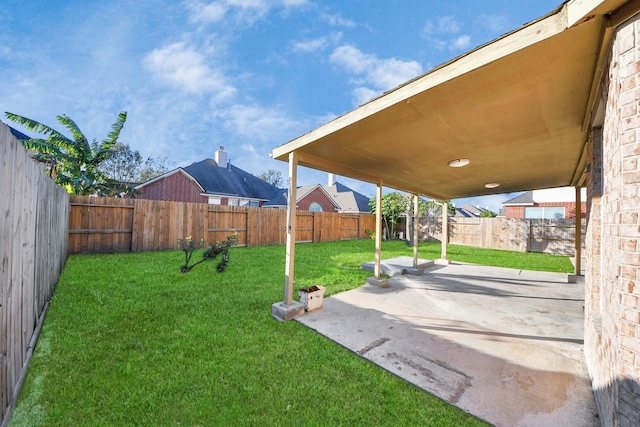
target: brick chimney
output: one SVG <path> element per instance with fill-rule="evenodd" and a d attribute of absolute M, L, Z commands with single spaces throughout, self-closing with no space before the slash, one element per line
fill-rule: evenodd
<path fill-rule="evenodd" d="M 214 159 L 216 162 L 218 167 L 222 167 L 226 168 L 228 163 L 227 154 L 224 150 L 224 146 L 220 146 L 218 151 L 215 153 L 215 157 Z"/>

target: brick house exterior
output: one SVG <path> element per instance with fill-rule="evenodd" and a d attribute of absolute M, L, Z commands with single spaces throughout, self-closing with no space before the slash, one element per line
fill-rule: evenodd
<path fill-rule="evenodd" d="M 216 153 L 215 159 L 206 159 L 188 166 L 175 169 L 136 187 L 139 192 L 138 198 L 157 200 L 242 206 L 260 206 L 275 197 L 280 189 L 230 164 L 227 160 L 227 154 L 221 146 Z"/>
<path fill-rule="evenodd" d="M 145 199 L 186 202 L 199 203 L 208 203 L 208 198 L 202 194 L 204 191 L 192 177 L 188 176 L 182 169 L 178 169 L 167 174 L 163 175 L 161 179 L 153 180 L 150 183 L 139 189 L 140 193 L 137 197 Z"/>
<path fill-rule="evenodd" d="M 558 209 L 549 209 L 548 212 L 556 212 L 561 211 L 563 214 L 562 219 L 575 219 L 576 215 L 575 196 L 575 189 L 571 187 L 566 188 L 528 191 L 503 203 L 504 209 L 504 216 L 507 218 L 518 218 L 516 219 L 533 218 L 527 214 L 527 208 L 560 208 Z M 581 203 L 582 211 L 582 217 L 585 217 L 587 210 L 587 204 L 584 197 Z M 544 209 L 539 209 L 536 211 L 544 211 Z"/>
<path fill-rule="evenodd" d="M 369 198 L 353 190 L 345 185 L 335 181 L 333 174 L 330 174 L 327 186 L 318 184 L 298 187 L 297 192 L 297 201 L 296 205 L 298 210 L 349 213 L 372 213 L 369 204 Z M 279 196 L 264 204 L 265 207 L 271 207 L 286 208 L 287 204 L 287 200 L 286 196 L 287 190 L 281 189 Z"/>
<path fill-rule="evenodd" d="M 640 426 L 640 16 L 637 15 L 615 29 L 602 84 L 604 108 L 604 118 L 592 130 L 588 148 L 587 203 L 587 260 L 585 282 L 585 352 L 602 424 L 606 426 Z"/>
<path fill-rule="evenodd" d="M 311 190 L 302 195 L 298 198 L 297 207 L 298 209 L 307 211 L 312 210 L 319 210 L 317 209 L 311 209 L 314 204 L 321 207 L 323 212 L 332 212 L 336 211 L 340 208 L 323 189 L 321 185 L 316 185 Z M 304 187 L 302 187 L 297 191 L 304 192 Z"/>

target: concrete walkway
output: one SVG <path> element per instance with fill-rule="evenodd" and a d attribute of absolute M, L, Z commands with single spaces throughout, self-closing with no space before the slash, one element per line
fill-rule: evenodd
<path fill-rule="evenodd" d="M 400 276 L 389 279 L 389 288 L 368 285 L 324 299 L 323 308 L 303 315 L 297 320 L 387 370 L 478 417 L 498 426 L 599 426 L 583 351 L 583 285 L 567 284 L 567 274 L 535 272 L 455 263 L 448 266 L 432 266 L 421 276 Z"/>

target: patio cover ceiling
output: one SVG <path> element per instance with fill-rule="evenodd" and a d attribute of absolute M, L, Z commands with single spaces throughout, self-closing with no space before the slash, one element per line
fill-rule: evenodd
<path fill-rule="evenodd" d="M 470 196 L 583 184 L 585 165 L 584 149 L 589 128 L 597 118 L 600 79 L 613 27 L 637 12 L 639 2 L 619 0 L 571 0 L 548 15 L 453 60 L 371 101 L 332 121 L 273 150 L 272 157 L 288 162 L 290 152 L 295 152 L 300 165 L 322 170 L 408 192 L 444 200 Z M 447 162 L 460 158 L 470 158 L 470 165 L 460 168 L 451 168 Z M 485 183 L 500 183 L 498 188 L 485 188 Z"/>

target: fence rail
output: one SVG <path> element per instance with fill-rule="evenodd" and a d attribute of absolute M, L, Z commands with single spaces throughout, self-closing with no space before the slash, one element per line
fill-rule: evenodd
<path fill-rule="evenodd" d="M 46 305 L 52 294 L 67 257 L 69 213 L 69 195 L 46 176 L 40 166 L 29 158 L 27 151 L 4 124 L 0 122 L 0 384 L 1 424 L 5 425 L 17 398 L 39 328 L 44 320 Z"/>
<path fill-rule="evenodd" d="M 120 199 L 83 196 L 72 196 L 69 226 L 69 253 L 104 252 L 131 252 L 176 249 L 178 238 L 190 236 L 195 240 L 203 239 L 210 243 L 223 240 L 231 233 L 238 233 L 237 244 L 241 246 L 256 246 L 284 244 L 286 237 L 286 212 L 282 209 L 226 206 L 138 199 Z M 367 238 L 365 230 L 375 228 L 375 217 L 371 215 L 299 211 L 297 215 L 297 242 L 317 242 Z"/>

